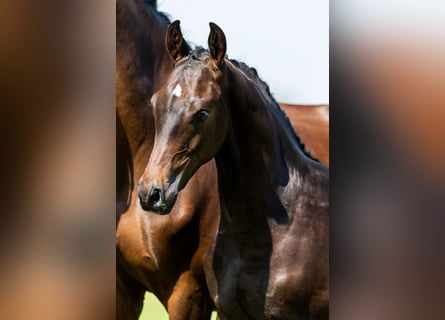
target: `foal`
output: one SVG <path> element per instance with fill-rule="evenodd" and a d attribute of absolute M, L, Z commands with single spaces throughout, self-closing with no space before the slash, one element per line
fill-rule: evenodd
<path fill-rule="evenodd" d="M 257 74 L 245 65 L 225 58 L 226 48 L 225 35 L 217 25 L 210 23 L 209 52 L 200 48 L 184 56 L 179 49 L 183 39 L 167 36 L 167 45 L 176 65 L 165 85 L 152 97 L 156 130 L 153 151 L 140 183 L 140 198 L 150 210 L 164 214 L 170 213 L 178 195 L 198 169 L 212 158 L 216 158 L 221 210 L 221 220 L 214 244 L 209 252 L 205 270 L 209 290 L 221 319 L 327 319 L 329 294 L 328 255 L 328 206 L 328 168 L 313 159 L 306 153 L 288 120 L 271 95 L 266 84 L 259 79 Z M 176 28 L 172 34 L 181 34 L 178 24 L 169 27 Z"/>

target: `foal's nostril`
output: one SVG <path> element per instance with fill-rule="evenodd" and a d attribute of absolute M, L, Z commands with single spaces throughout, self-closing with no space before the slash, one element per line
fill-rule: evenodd
<path fill-rule="evenodd" d="M 153 189 L 150 194 L 150 204 L 153 205 L 154 205 L 160 201 L 161 197 L 161 192 L 159 188 L 153 188 Z"/>

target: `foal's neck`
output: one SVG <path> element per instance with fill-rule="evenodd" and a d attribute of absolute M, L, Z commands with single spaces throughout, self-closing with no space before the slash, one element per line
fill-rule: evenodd
<path fill-rule="evenodd" d="M 239 197 L 239 202 L 248 206 L 252 203 L 258 203 L 264 208 L 246 208 L 250 210 L 262 213 L 273 212 L 276 205 L 281 205 L 278 190 L 289 187 L 295 193 L 299 192 L 298 188 L 304 188 L 303 178 L 313 170 L 315 162 L 306 157 L 295 140 L 294 133 L 289 131 L 284 117 L 273 103 L 276 103 L 255 79 L 251 79 L 240 70 L 227 62 L 227 98 L 225 103 L 229 113 L 229 125 L 226 139 L 220 151 L 216 156 L 222 199 L 225 203 L 232 201 L 234 208 L 237 197 Z"/>

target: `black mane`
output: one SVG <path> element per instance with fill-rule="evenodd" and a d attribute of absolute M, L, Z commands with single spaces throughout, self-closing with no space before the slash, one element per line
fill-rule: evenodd
<path fill-rule="evenodd" d="M 158 11 L 157 6 L 157 0 L 143 0 L 144 3 L 149 6 L 153 8 L 160 16 L 162 18 L 169 24 L 171 23 L 171 20 L 169 16 L 164 12 Z"/>
<path fill-rule="evenodd" d="M 171 23 L 171 19 L 170 18 L 166 13 L 161 11 L 157 11 L 160 16 L 168 23 L 166 24 L 170 24 Z"/>
<path fill-rule="evenodd" d="M 319 162 L 319 160 L 313 157 L 311 153 L 306 149 L 304 144 L 292 126 L 288 117 L 278 104 L 270 91 L 270 88 L 267 83 L 260 78 L 256 69 L 249 66 L 243 62 L 232 59 L 229 59 L 229 61 L 243 72 L 247 76 L 256 83 L 266 92 L 268 97 L 273 103 L 276 109 L 279 110 L 280 114 L 284 120 L 288 130 L 292 132 L 293 136 L 301 150 L 306 156 L 315 161 Z"/>

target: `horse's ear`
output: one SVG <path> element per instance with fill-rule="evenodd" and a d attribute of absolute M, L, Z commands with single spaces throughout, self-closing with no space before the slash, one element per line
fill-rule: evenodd
<path fill-rule="evenodd" d="M 210 53 L 212 57 L 216 62 L 220 69 L 224 64 L 224 59 L 226 51 L 226 39 L 224 33 L 220 27 L 211 21 L 209 24 L 211 29 L 208 40 L 208 44 Z"/>
<path fill-rule="evenodd" d="M 180 20 L 176 20 L 170 24 L 167 31 L 166 38 L 166 42 L 167 48 L 171 56 L 176 60 L 188 54 L 188 46 L 184 40 L 180 27 Z"/>

